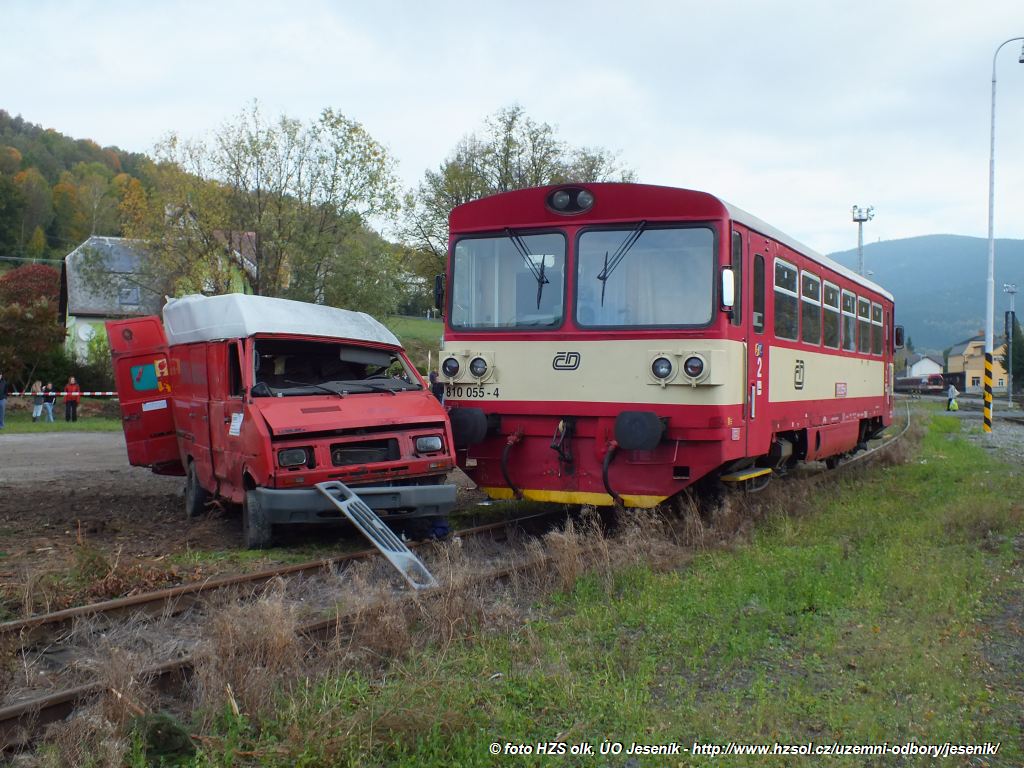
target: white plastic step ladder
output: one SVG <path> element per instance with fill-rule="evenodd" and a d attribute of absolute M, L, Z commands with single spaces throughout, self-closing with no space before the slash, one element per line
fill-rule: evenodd
<path fill-rule="evenodd" d="M 417 590 L 437 587 L 438 583 L 422 562 L 405 544 L 355 492 L 340 481 L 328 481 L 316 484 L 316 488 L 334 504 L 378 549 L 401 574 L 412 587 Z"/>

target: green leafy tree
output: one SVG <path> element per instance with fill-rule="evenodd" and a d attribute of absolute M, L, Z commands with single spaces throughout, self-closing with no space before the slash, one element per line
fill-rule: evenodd
<path fill-rule="evenodd" d="M 483 129 L 463 138 L 436 170 L 428 170 L 417 188 L 406 195 L 402 237 L 410 246 L 410 270 L 424 277 L 443 271 L 447 249 L 447 220 L 451 209 L 461 204 L 493 194 L 522 188 L 572 182 L 635 181 L 635 172 L 620 166 L 616 154 L 601 148 L 575 147 L 558 138 L 555 128 L 549 124 L 536 122 L 516 104 L 498 111 L 486 119 Z"/>
<path fill-rule="evenodd" d="M 172 134 L 158 148 L 153 191 L 144 225 L 131 228 L 151 244 L 159 262 L 176 283 L 208 292 L 223 292 L 241 277 L 250 292 L 266 295 L 287 295 L 310 301 L 326 301 L 328 292 L 337 293 L 345 276 L 378 269 L 376 262 L 347 264 L 356 260 L 347 249 L 372 217 L 391 215 L 397 207 L 397 186 L 392 161 L 383 147 L 359 124 L 328 108 L 308 124 L 283 116 L 269 121 L 255 102 L 233 120 L 220 128 L 209 142 L 184 141 Z"/>
<path fill-rule="evenodd" d="M 23 202 L 21 224 L 19 234 L 19 244 L 24 245 L 31 239 L 36 229 L 46 229 L 53 219 L 54 214 L 51 188 L 37 168 L 29 168 L 14 175 L 14 181 L 18 188 Z"/>

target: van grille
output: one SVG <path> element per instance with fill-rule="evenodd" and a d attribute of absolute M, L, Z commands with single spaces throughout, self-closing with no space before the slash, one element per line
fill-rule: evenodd
<path fill-rule="evenodd" d="M 397 438 L 342 443 L 331 445 L 332 465 L 337 466 L 347 466 L 397 460 L 401 458 Z"/>

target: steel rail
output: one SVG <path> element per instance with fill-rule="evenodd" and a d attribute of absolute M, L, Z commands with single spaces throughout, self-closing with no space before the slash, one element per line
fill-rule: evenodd
<path fill-rule="evenodd" d="M 70 608 L 17 620 L 0 623 L 0 643 L 6 637 L 17 637 L 20 648 L 25 648 L 56 636 L 76 620 L 100 615 L 117 616 L 141 611 L 150 614 L 162 614 L 173 605 L 172 615 L 183 612 L 213 591 L 240 586 L 255 587 L 283 576 L 318 572 L 322 569 L 380 556 L 378 549 L 366 549 L 334 557 L 277 567 L 249 573 L 209 579 L 145 593 Z M 550 510 L 511 519 L 455 531 L 453 536 L 473 536 L 553 514 Z M 427 542 L 415 542 L 410 546 L 421 547 Z"/>
<path fill-rule="evenodd" d="M 107 691 L 109 686 L 105 682 L 96 681 L 35 697 L 0 708 L 0 753 L 30 746 L 38 739 L 44 726 L 65 719 L 79 707 Z M 303 623 L 296 630 L 296 635 L 313 641 L 329 639 L 354 628 L 359 617 L 369 611 L 396 606 L 405 609 L 412 605 L 437 598 L 443 592 L 437 588 L 426 592 L 405 592 L 387 596 L 344 613 Z M 175 685 L 181 686 L 190 679 L 194 672 L 198 654 L 192 653 L 179 658 L 146 667 L 132 674 L 137 680 L 166 689 Z M 472 576 L 473 581 L 496 581 L 544 566 L 551 559 L 547 554 L 517 564 L 504 566 Z M 510 521 L 469 529 L 459 535 L 476 535 L 498 527 L 507 527 L 519 521 Z M 456 589 L 463 588 L 469 581 L 468 577 L 447 587 Z M 529 520 L 549 513 L 528 515 L 520 520 Z"/>

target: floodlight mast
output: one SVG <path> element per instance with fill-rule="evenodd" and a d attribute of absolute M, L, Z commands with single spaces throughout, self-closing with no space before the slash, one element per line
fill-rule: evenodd
<path fill-rule="evenodd" d="M 865 276 L 863 249 L 863 223 L 874 218 L 874 209 L 872 205 L 865 208 L 854 205 L 852 209 L 852 220 L 858 224 L 858 274 Z"/>

